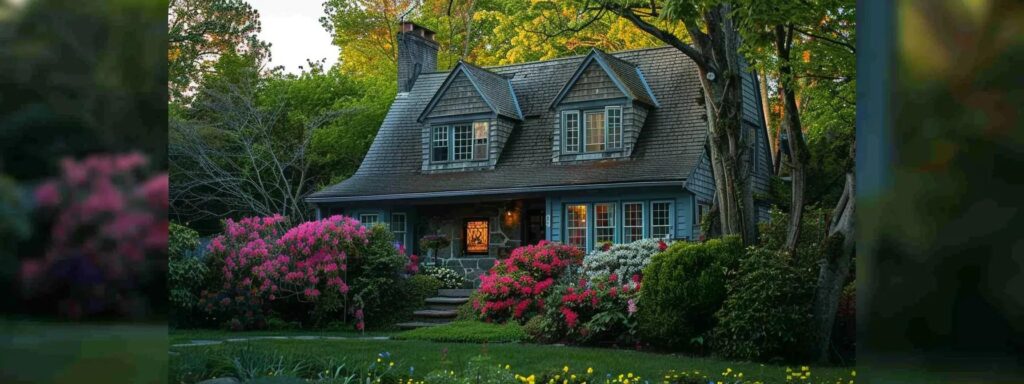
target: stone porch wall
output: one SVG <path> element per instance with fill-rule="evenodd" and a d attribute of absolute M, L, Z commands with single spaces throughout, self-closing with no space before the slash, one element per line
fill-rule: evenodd
<path fill-rule="evenodd" d="M 479 277 L 495 264 L 495 260 L 507 257 L 513 249 L 521 245 L 521 233 L 522 205 L 517 203 L 498 202 L 494 203 L 479 203 L 421 208 L 417 225 L 417 238 L 429 233 L 443 234 L 451 238 L 451 246 L 438 250 L 438 262 L 442 265 L 462 273 L 475 286 L 479 286 Z M 489 249 L 487 255 L 465 255 L 463 247 L 463 229 L 464 221 L 471 218 L 487 218 L 489 222 Z M 425 255 L 423 261 L 428 262 L 433 260 Z M 513 216 L 506 215 L 506 211 L 513 211 Z"/>

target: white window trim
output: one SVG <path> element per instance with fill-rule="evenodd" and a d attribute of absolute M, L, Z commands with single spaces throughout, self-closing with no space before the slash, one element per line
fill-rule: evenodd
<path fill-rule="evenodd" d="M 643 201 L 627 201 L 622 203 L 621 211 L 622 223 L 622 243 L 628 243 L 636 240 L 627 239 L 627 227 L 626 211 L 625 207 L 632 204 L 639 205 L 640 209 L 640 222 L 641 234 L 640 239 L 646 238 L 645 213 L 645 205 Z M 628 228 L 637 228 L 637 226 L 629 226 Z"/>
<path fill-rule="evenodd" d="M 402 237 L 399 242 L 404 245 L 406 244 L 406 236 L 408 224 L 408 217 L 406 213 L 402 212 L 391 213 L 391 230 L 397 240 L 399 232 Z M 396 215 L 402 217 L 402 224 L 403 224 L 401 228 L 396 228 L 394 225 Z"/>
<path fill-rule="evenodd" d="M 592 235 L 590 232 L 591 217 L 590 212 L 590 208 L 591 204 L 585 203 L 566 203 L 563 208 L 564 234 L 565 239 L 564 243 L 571 246 L 576 246 L 570 243 L 570 229 L 577 229 L 580 227 L 569 227 L 570 222 L 568 217 L 569 207 L 572 206 L 582 206 L 585 208 L 584 227 L 583 225 L 584 233 L 583 250 L 587 253 L 590 249 L 590 243 Z"/>
<path fill-rule="evenodd" d="M 436 126 L 431 126 L 431 137 L 430 152 L 429 154 L 431 163 L 443 163 L 450 162 L 453 156 L 452 145 L 452 138 L 450 134 L 453 128 L 449 125 L 440 125 Z M 446 155 L 444 160 L 434 160 L 434 150 L 438 142 L 437 135 L 438 130 L 443 131 L 445 139 L 444 142 L 446 145 Z"/>
<path fill-rule="evenodd" d="M 594 219 L 594 228 L 595 232 L 594 237 L 594 242 L 596 243 L 599 229 L 603 229 L 612 228 L 612 243 L 619 243 L 619 235 L 617 217 L 617 212 L 613 212 L 618 209 L 618 205 L 614 202 L 597 202 L 593 203 Z M 599 227 L 597 220 L 597 205 L 607 205 L 614 211 L 610 213 L 609 219 L 610 221 L 610 226 Z"/>
<path fill-rule="evenodd" d="M 375 218 L 374 222 L 370 223 L 371 226 L 380 223 L 380 214 L 374 213 L 370 214 L 359 214 L 359 220 L 361 224 L 366 225 L 366 221 L 365 223 L 364 217 L 371 217 L 371 216 Z"/>
<path fill-rule="evenodd" d="M 651 231 L 651 236 L 654 237 L 654 205 L 656 204 L 663 203 L 668 204 L 668 225 L 667 223 L 668 230 L 666 238 L 670 239 L 674 237 L 674 221 L 673 217 L 675 216 L 674 202 L 670 200 L 652 200 L 650 203 L 650 211 L 651 213 L 649 218 Z"/>
<path fill-rule="evenodd" d="M 618 150 L 622 149 L 624 145 L 623 141 L 624 131 L 623 115 L 621 106 L 605 106 L 605 151 L 614 150 Z M 609 111 L 616 110 L 619 112 L 618 120 L 619 118 L 618 147 L 612 147 L 611 142 L 610 126 Z"/>
<path fill-rule="evenodd" d="M 579 110 L 567 110 L 562 112 L 562 145 L 563 153 L 570 153 L 574 154 L 583 153 L 583 131 L 581 118 L 581 114 Z M 568 121 L 566 117 L 568 115 L 575 115 L 577 124 L 576 131 L 576 150 L 570 150 L 568 143 Z"/>

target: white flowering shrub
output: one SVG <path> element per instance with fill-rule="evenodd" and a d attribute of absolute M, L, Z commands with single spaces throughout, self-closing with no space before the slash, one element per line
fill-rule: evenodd
<path fill-rule="evenodd" d="M 441 288 L 444 289 L 455 289 L 462 288 L 466 281 L 464 276 L 458 272 L 450 268 L 442 267 L 428 267 L 424 269 L 423 273 L 437 279 L 442 283 Z"/>
<path fill-rule="evenodd" d="M 632 243 L 612 245 L 606 250 L 597 249 L 584 257 L 583 264 L 583 270 L 591 279 L 604 275 L 616 275 L 620 281 L 628 281 L 633 275 L 642 274 L 643 269 L 648 265 L 652 256 L 658 253 L 668 245 L 663 240 L 655 239 L 643 239 Z"/>

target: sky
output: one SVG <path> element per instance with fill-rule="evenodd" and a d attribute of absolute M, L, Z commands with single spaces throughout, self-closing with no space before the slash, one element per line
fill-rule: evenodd
<path fill-rule="evenodd" d="M 325 68 L 335 64 L 339 54 L 338 48 L 331 44 L 331 36 L 320 24 L 319 19 L 324 13 L 321 0 L 248 0 L 249 4 L 259 12 L 262 29 L 259 35 L 260 39 L 272 44 L 270 67 L 283 66 L 286 72 L 300 73 L 299 66 L 307 67 L 306 59 L 318 60 L 326 58 Z"/>

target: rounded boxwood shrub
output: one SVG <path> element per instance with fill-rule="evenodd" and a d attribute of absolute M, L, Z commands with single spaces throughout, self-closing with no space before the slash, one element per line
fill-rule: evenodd
<path fill-rule="evenodd" d="M 699 350 L 705 337 L 715 325 L 715 316 L 726 297 L 726 282 L 728 274 L 735 269 L 743 250 L 740 238 L 733 236 L 700 243 L 677 242 L 663 252 L 654 256 L 644 272 L 644 279 L 641 291 L 641 304 L 638 311 L 640 334 L 644 340 L 665 348 Z"/>
<path fill-rule="evenodd" d="M 764 361 L 795 361 L 805 357 L 806 343 L 805 337 L 810 334 L 811 314 L 810 309 L 815 281 L 807 268 L 801 269 L 794 264 L 792 258 L 778 252 L 759 248 L 751 248 L 742 262 L 737 276 L 728 285 L 729 295 L 717 316 L 719 320 L 714 333 L 714 350 L 727 358 Z"/>

